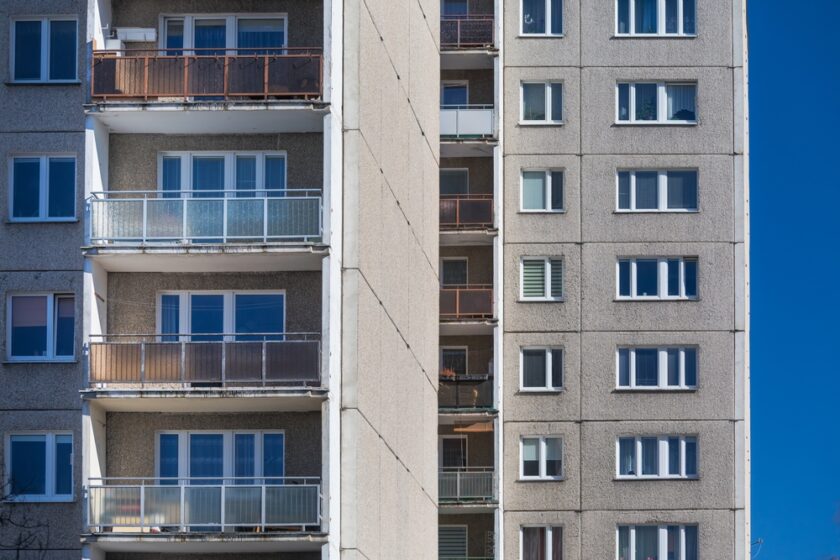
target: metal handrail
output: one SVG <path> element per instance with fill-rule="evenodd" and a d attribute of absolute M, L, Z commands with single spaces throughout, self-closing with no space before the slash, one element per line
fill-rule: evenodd
<path fill-rule="evenodd" d="M 229 188 L 212 190 L 190 189 L 166 190 L 159 189 L 137 190 L 120 190 L 92 191 L 88 197 L 100 200 L 112 198 L 122 200 L 127 200 L 133 198 L 173 199 L 190 198 L 199 198 L 203 200 L 208 200 L 228 198 L 270 198 L 321 197 L 323 193 L 321 188 L 299 188 L 238 190 L 234 187 Z"/>
<path fill-rule="evenodd" d="M 496 105 L 492 104 L 440 104 L 440 109 L 445 110 L 449 109 L 474 110 L 481 110 L 494 109 Z"/>
<path fill-rule="evenodd" d="M 494 300 L 493 286 L 485 284 L 475 284 L 473 285 L 449 285 L 441 287 L 440 292 L 441 301 L 440 306 L 440 316 L 442 320 L 492 319 L 494 315 Z M 481 297 L 465 304 L 463 296 L 477 296 Z"/>
<path fill-rule="evenodd" d="M 485 502 L 494 500 L 496 495 L 496 486 L 495 469 L 491 467 L 484 467 L 480 468 L 466 468 L 453 470 L 439 469 L 439 500 L 444 501 L 467 502 Z"/>
<path fill-rule="evenodd" d="M 493 194 L 465 194 L 463 195 L 440 195 L 440 228 L 444 230 L 474 228 L 489 228 L 494 226 Z"/>

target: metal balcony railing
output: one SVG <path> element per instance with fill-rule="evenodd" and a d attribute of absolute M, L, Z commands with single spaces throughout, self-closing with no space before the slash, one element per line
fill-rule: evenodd
<path fill-rule="evenodd" d="M 91 96 L 94 101 L 186 101 L 195 102 L 271 100 L 280 99 L 318 99 L 322 97 L 323 72 L 323 57 L 320 49 L 308 48 L 284 48 L 280 49 L 127 49 L 92 52 Z"/>
<path fill-rule="evenodd" d="M 135 384 L 142 386 L 175 384 L 179 387 L 218 385 L 225 387 L 321 387 L 320 371 L 321 367 L 320 335 L 313 333 L 284 333 L 280 334 L 188 335 L 93 335 L 89 347 L 89 379 L 92 386 Z"/>
<path fill-rule="evenodd" d="M 440 105 L 440 135 L 445 138 L 460 139 L 489 139 L 495 137 L 495 110 L 493 105 Z"/>
<path fill-rule="evenodd" d="M 440 25 L 441 29 L 441 48 L 446 50 L 465 49 L 494 48 L 495 28 L 494 17 L 491 13 L 481 15 L 458 15 L 442 16 Z"/>
<path fill-rule="evenodd" d="M 452 230 L 478 228 L 492 228 L 494 224 L 493 213 L 493 195 L 470 194 L 466 195 L 440 195 L 440 230 Z"/>
<path fill-rule="evenodd" d="M 444 502 L 486 502 L 495 500 L 495 475 L 493 467 L 467 467 L 465 468 L 443 468 L 439 473 L 439 501 Z"/>
<path fill-rule="evenodd" d="M 439 389 L 438 396 L 440 409 L 492 409 L 494 405 L 494 387 L 493 378 L 486 375 L 442 376 L 439 380 Z"/>
<path fill-rule="evenodd" d="M 92 193 L 89 201 L 91 242 L 96 245 L 109 244 L 137 245 L 142 244 L 261 243 L 315 243 L 322 239 L 322 197 L 320 189 L 288 189 L 265 191 L 230 190 L 226 191 L 203 190 L 173 191 L 113 191 Z"/>
<path fill-rule="evenodd" d="M 492 319 L 494 315 L 493 304 L 493 287 L 489 285 L 467 285 L 463 286 L 450 286 L 442 287 L 440 293 L 440 316 L 442 321 L 456 321 Z"/>
<path fill-rule="evenodd" d="M 255 478 L 110 478 L 90 479 L 88 490 L 88 528 L 93 533 L 120 533 L 255 532 L 297 528 L 302 531 L 318 531 L 321 521 L 321 487 L 319 478 L 291 478 L 287 477 Z"/>

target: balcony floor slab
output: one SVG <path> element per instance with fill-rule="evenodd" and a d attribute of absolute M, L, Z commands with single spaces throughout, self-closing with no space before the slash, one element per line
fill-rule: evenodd
<path fill-rule="evenodd" d="M 468 229 L 444 231 L 440 231 L 440 246 L 467 246 L 492 245 L 496 236 L 499 234 L 496 228 L 491 229 Z"/>
<path fill-rule="evenodd" d="M 445 49 L 441 51 L 440 64 L 441 70 L 493 69 L 494 65 L 494 60 L 498 55 L 498 49 L 482 48 L 476 49 Z"/>
<path fill-rule="evenodd" d="M 494 149 L 498 145 L 498 141 L 494 139 L 465 139 L 461 140 L 453 138 L 442 137 L 440 143 L 440 158 L 447 158 L 474 157 L 493 157 Z"/>
<path fill-rule="evenodd" d="M 81 542 L 104 552 L 127 552 L 168 554 L 255 553 L 317 551 L 327 543 L 327 535 L 323 533 L 284 532 L 275 533 L 222 534 L 204 533 L 152 534 L 110 534 L 82 535 Z"/>
<path fill-rule="evenodd" d="M 165 412 L 174 413 L 225 412 L 273 412 L 282 411 L 291 412 L 318 411 L 327 397 L 326 389 L 275 390 L 271 389 L 203 389 L 164 390 L 144 389 L 131 390 L 107 389 L 89 389 L 81 391 L 81 397 L 106 411 L 117 412 Z"/>
<path fill-rule="evenodd" d="M 439 328 L 439 336 L 463 336 L 486 335 L 492 335 L 497 324 L 495 319 L 489 320 L 474 320 L 452 321 L 441 321 Z"/>
<path fill-rule="evenodd" d="M 498 507 L 497 502 L 439 502 L 438 510 L 440 515 L 461 515 L 482 514 L 493 513 Z"/>

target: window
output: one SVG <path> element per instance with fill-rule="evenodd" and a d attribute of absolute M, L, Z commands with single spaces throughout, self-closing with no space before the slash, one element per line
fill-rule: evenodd
<path fill-rule="evenodd" d="M 76 180 L 76 161 L 74 156 L 23 156 L 12 158 L 10 163 L 11 207 L 11 221 L 67 221 L 75 219 Z"/>
<path fill-rule="evenodd" d="M 441 283 L 442 287 L 464 287 L 468 285 L 468 259 L 464 258 L 443 258 L 441 261 Z"/>
<path fill-rule="evenodd" d="M 563 560 L 563 532 L 562 527 L 556 526 L 523 526 L 521 529 L 521 547 L 520 560 Z"/>
<path fill-rule="evenodd" d="M 179 341 L 179 334 L 189 336 L 184 340 L 199 341 L 223 341 L 225 334 L 232 335 L 238 341 L 280 340 L 285 330 L 285 294 L 281 292 L 248 291 L 240 292 L 180 292 L 164 293 L 160 295 L 158 314 L 158 327 L 163 341 Z"/>
<path fill-rule="evenodd" d="M 186 50 L 194 50 L 200 54 L 224 55 L 227 49 L 239 49 L 238 54 L 268 54 L 286 47 L 287 29 L 287 19 L 283 15 L 269 16 L 246 16 L 204 15 L 200 16 L 184 15 L 186 16 L 166 17 L 162 19 L 160 48 L 167 50 L 167 55 L 180 56 Z"/>
<path fill-rule="evenodd" d="M 674 436 L 643 436 L 641 437 L 619 437 L 617 443 L 617 477 L 622 478 L 698 478 L 698 450 L 696 437 Z"/>
<path fill-rule="evenodd" d="M 466 436 L 459 435 L 453 436 L 440 436 L 439 443 L 439 450 L 440 466 L 442 470 L 452 469 L 457 470 L 466 468 L 468 465 L 468 440 Z"/>
<path fill-rule="evenodd" d="M 468 557 L 468 526 L 464 525 L 439 525 L 438 531 L 439 535 L 439 549 L 438 558 L 443 559 L 455 559 Z"/>
<path fill-rule="evenodd" d="M 556 391 L 563 388 L 563 350 L 559 348 L 522 348 L 521 353 L 520 369 L 521 373 L 521 391 Z"/>
<path fill-rule="evenodd" d="M 562 212 L 564 208 L 564 172 L 560 170 L 530 170 L 522 171 L 521 184 L 521 208 L 523 212 Z"/>
<path fill-rule="evenodd" d="M 676 83 L 653 82 L 649 83 L 618 83 L 617 88 L 617 114 L 616 119 L 619 124 L 627 123 L 640 124 L 696 124 L 697 120 L 696 98 L 697 88 L 696 83 Z"/>
<path fill-rule="evenodd" d="M 617 560 L 698 560 L 698 525 L 674 525 L 654 526 L 640 525 L 638 526 L 617 526 Z"/>
<path fill-rule="evenodd" d="M 77 82 L 77 21 L 72 18 L 54 17 L 56 18 L 25 18 L 13 20 L 12 27 L 11 71 L 13 82 Z"/>
<path fill-rule="evenodd" d="M 521 0 L 521 35 L 554 36 L 558 36 L 563 34 L 563 10 L 562 8 L 563 0 Z"/>
<path fill-rule="evenodd" d="M 535 436 L 522 438 L 520 455 L 521 459 L 520 472 L 520 480 L 553 480 L 562 479 L 563 475 L 562 464 L 562 451 L 563 443 L 561 437 L 550 437 Z"/>
<path fill-rule="evenodd" d="M 617 176 L 617 205 L 618 211 L 655 212 L 680 212 L 685 211 L 692 212 L 698 210 L 698 172 L 694 170 L 643 170 L 636 171 L 618 171 Z"/>
<path fill-rule="evenodd" d="M 164 197 L 182 197 L 181 191 L 188 191 L 192 197 L 200 198 L 204 197 L 217 198 L 226 195 L 240 197 L 269 196 L 282 196 L 286 186 L 286 154 L 282 152 L 223 152 L 219 153 L 205 152 L 165 152 L 160 154 L 158 183 Z"/>
<path fill-rule="evenodd" d="M 440 195 L 466 195 L 469 191 L 469 176 L 468 169 L 444 169 L 443 167 L 440 171 Z"/>
<path fill-rule="evenodd" d="M 468 0 L 443 0 L 441 4 L 442 8 L 442 16 L 460 16 L 467 15 L 469 12 Z"/>
<path fill-rule="evenodd" d="M 73 295 L 57 294 L 27 294 L 10 296 L 8 302 L 8 313 L 7 324 L 12 326 L 8 331 L 9 359 L 13 361 L 70 361 L 74 358 L 75 300 Z"/>
<path fill-rule="evenodd" d="M 696 32 L 696 11 L 695 0 L 617 0 L 617 21 L 616 34 L 622 35 L 694 36 Z"/>
<path fill-rule="evenodd" d="M 641 257 L 633 258 L 619 259 L 617 263 L 618 292 L 617 299 L 698 299 L 698 261 L 696 257 Z"/>
<path fill-rule="evenodd" d="M 561 301 L 563 296 L 563 262 L 561 258 L 539 257 L 524 257 L 521 262 L 521 299 L 532 301 Z"/>
<path fill-rule="evenodd" d="M 192 431 L 160 432 L 157 437 L 156 474 L 162 485 L 175 485 L 187 478 L 202 479 L 191 481 L 192 484 L 220 485 L 225 484 L 276 484 L 285 474 L 285 434 L 281 431 Z"/>
<path fill-rule="evenodd" d="M 8 487 L 11 500 L 28 501 L 69 501 L 73 499 L 73 452 L 72 435 L 68 433 L 50 433 L 22 433 L 9 435 L 7 441 L 6 471 L 8 475 Z"/>
<path fill-rule="evenodd" d="M 462 107 L 468 105 L 469 101 L 469 91 L 468 82 L 464 81 L 448 81 L 441 83 L 441 106 L 451 108 Z"/>
<path fill-rule="evenodd" d="M 696 347 L 682 347 L 648 348 L 634 347 L 632 348 L 619 348 L 617 352 L 617 386 L 622 389 L 692 389 L 697 387 L 698 351 Z"/>
<path fill-rule="evenodd" d="M 441 377 L 450 377 L 467 375 L 468 369 L 468 352 L 466 347 L 441 347 L 440 351 L 441 361 Z"/>
<path fill-rule="evenodd" d="M 521 120 L 522 124 L 562 124 L 563 120 L 562 106 L 563 96 L 562 82 L 526 82 L 521 84 L 521 97 L 522 101 Z"/>

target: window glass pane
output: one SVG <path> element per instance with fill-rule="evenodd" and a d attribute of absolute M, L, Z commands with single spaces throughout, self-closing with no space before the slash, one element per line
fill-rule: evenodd
<path fill-rule="evenodd" d="M 64 296 L 56 298 L 56 308 L 55 313 L 56 317 L 55 336 L 56 356 L 74 356 L 74 350 L 75 305 L 73 296 Z"/>
<path fill-rule="evenodd" d="M 635 458 L 635 438 L 619 438 L 619 473 L 622 475 L 636 475 Z"/>
<path fill-rule="evenodd" d="M 14 80 L 40 80 L 41 44 L 41 21 L 16 21 L 14 29 L 15 34 L 14 57 Z"/>
<path fill-rule="evenodd" d="M 523 476 L 539 476 L 539 440 L 534 438 L 522 439 L 522 449 L 523 471 Z"/>
<path fill-rule="evenodd" d="M 523 284 L 522 293 L 523 297 L 528 298 L 541 298 L 545 297 L 545 261 L 541 260 L 523 260 L 522 265 L 523 270 L 522 279 Z"/>
<path fill-rule="evenodd" d="M 684 209 L 693 210 L 697 209 L 697 184 L 698 176 L 696 171 L 667 171 L 667 197 L 669 209 Z"/>
<path fill-rule="evenodd" d="M 40 161 L 36 158 L 15 158 L 13 162 L 13 218 L 35 218 L 39 216 L 40 208 Z"/>
<path fill-rule="evenodd" d="M 551 189 L 551 210 L 563 210 L 564 171 L 562 171 L 550 171 Z"/>
<path fill-rule="evenodd" d="M 558 438 L 548 438 L 545 440 L 546 452 L 546 476 L 557 477 L 562 476 L 562 441 Z"/>
<path fill-rule="evenodd" d="M 658 527 L 654 526 L 637 526 L 635 532 L 636 543 L 635 558 L 638 560 L 659 560 L 658 547 Z"/>
<path fill-rule="evenodd" d="M 225 187 L 224 182 L 224 157 L 195 157 L 193 160 L 193 166 L 192 189 L 195 191 L 209 191 L 205 193 L 196 192 L 192 195 L 196 197 L 218 197 L 222 195 Z"/>
<path fill-rule="evenodd" d="M 657 438 L 641 438 L 642 450 L 642 475 L 658 475 L 658 442 Z"/>
<path fill-rule="evenodd" d="M 159 475 L 161 479 L 176 479 L 179 475 L 179 465 L 178 461 L 179 453 L 179 436 L 176 434 L 161 434 L 159 437 Z M 177 485 L 179 480 L 161 480 L 159 484 L 166 485 Z"/>
<path fill-rule="evenodd" d="M 551 34 L 562 34 L 563 30 L 563 17 L 562 4 L 563 0 L 550 0 L 551 4 Z"/>
<path fill-rule="evenodd" d="M 685 384 L 692 387 L 697 385 L 697 350 L 694 348 L 687 348 L 684 350 L 685 370 Z"/>
<path fill-rule="evenodd" d="M 172 56 L 179 56 L 183 53 L 184 33 L 184 24 L 183 20 L 177 19 L 166 19 L 166 32 L 165 47 L 167 50 L 166 54 Z"/>
<path fill-rule="evenodd" d="M 697 260 L 691 259 L 684 260 L 684 269 L 685 277 L 684 281 L 685 287 L 685 297 L 697 297 L 698 293 L 697 285 L 698 283 L 698 267 Z"/>
<path fill-rule="evenodd" d="M 450 169 L 440 169 L 440 195 L 463 195 L 468 194 L 468 171 L 464 169 L 460 170 Z"/>
<path fill-rule="evenodd" d="M 563 106 L 562 84 L 556 83 L 550 84 L 551 96 L 551 121 L 563 121 L 562 105 Z"/>
<path fill-rule="evenodd" d="M 242 50 L 239 54 L 265 54 L 274 52 L 285 44 L 284 31 L 284 21 L 280 19 L 239 19 L 238 24 L 237 47 Z"/>
<path fill-rule="evenodd" d="M 46 491 L 46 435 L 12 435 L 10 439 L 11 449 L 11 456 L 10 491 L 12 495 L 44 495 Z"/>
<path fill-rule="evenodd" d="M 696 34 L 696 9 L 695 0 L 683 0 L 683 32 L 687 34 Z M 686 560 L 690 560 L 690 558 L 686 558 Z"/>
<path fill-rule="evenodd" d="M 546 354 L 544 350 L 523 350 L 522 354 L 523 366 L 523 387 L 528 388 L 544 388 L 546 385 Z"/>
<path fill-rule="evenodd" d="M 244 197 L 254 197 L 257 186 L 257 161 L 255 156 L 237 156 L 235 160 L 235 188 L 237 192 L 237 196 Z"/>
<path fill-rule="evenodd" d="M 673 33 L 675 34 L 679 32 L 678 1 L 680 0 L 666 0 L 665 3 L 666 8 L 665 15 L 666 33 Z"/>
<path fill-rule="evenodd" d="M 562 288 L 563 284 L 563 271 L 562 260 L 556 259 L 552 259 L 549 261 L 550 265 L 550 283 L 551 281 L 550 289 L 551 291 L 550 296 L 553 298 L 562 298 L 563 294 Z"/>
<path fill-rule="evenodd" d="M 522 198 L 523 210 L 543 210 L 546 208 L 545 193 L 545 186 L 546 176 L 545 172 L 527 171 L 522 173 L 522 185 L 523 191 Z"/>
<path fill-rule="evenodd" d="M 657 23 L 657 0 L 635 0 L 635 33 L 657 33 L 658 28 Z"/>
<path fill-rule="evenodd" d="M 47 353 L 47 298 L 43 296 L 14 296 L 11 301 L 12 311 L 11 355 L 17 357 L 45 357 Z"/>
<path fill-rule="evenodd" d="M 679 359 L 680 353 L 679 349 L 673 348 L 667 350 L 667 384 L 670 386 L 679 386 Z"/>
<path fill-rule="evenodd" d="M 636 260 L 636 296 L 658 296 L 658 262 L 655 260 Z"/>
<path fill-rule="evenodd" d="M 698 560 L 698 530 L 697 526 L 684 526 L 685 552 L 685 556 L 684 560 Z"/>
<path fill-rule="evenodd" d="M 624 34 L 630 32 L 629 21 L 630 23 L 630 0 L 618 0 L 617 8 L 618 26 L 618 33 Z"/>
<path fill-rule="evenodd" d="M 254 434 L 234 434 L 234 477 L 251 477 L 256 474 L 255 467 L 256 442 Z M 236 480 L 234 484 L 254 484 L 254 479 L 246 479 L 244 480 Z"/>
<path fill-rule="evenodd" d="M 162 198 L 178 198 L 178 193 L 181 189 L 181 158 L 168 156 L 162 158 L 161 181 L 161 188 L 165 193 Z"/>
<path fill-rule="evenodd" d="M 626 387 L 630 387 L 630 350 L 626 348 L 623 348 L 618 350 L 618 366 L 619 370 L 618 372 L 619 386 Z"/>
<path fill-rule="evenodd" d="M 226 39 L 226 24 L 224 20 L 195 20 L 194 27 L 194 45 L 199 54 L 208 55 L 222 55 L 225 53 Z"/>
<path fill-rule="evenodd" d="M 177 294 L 161 295 L 161 334 L 168 334 L 172 335 L 180 333 L 180 298 Z M 177 336 L 165 336 L 160 338 L 165 342 L 171 342 L 179 340 Z"/>
<path fill-rule="evenodd" d="M 698 472 L 697 467 L 697 443 L 695 438 L 686 438 L 685 443 L 686 450 L 685 451 L 685 462 L 686 460 L 685 468 L 687 476 L 696 476 Z"/>
<path fill-rule="evenodd" d="M 442 375 L 447 376 L 463 375 L 467 374 L 467 351 L 464 349 L 447 349 L 445 348 L 441 350 L 441 361 Z"/>
<path fill-rule="evenodd" d="M 208 477 L 222 477 L 224 473 L 223 438 L 222 434 L 189 434 L 189 477 L 203 479 L 191 481 L 194 485 L 217 485 L 222 483 L 222 479 L 214 480 Z"/>
<path fill-rule="evenodd" d="M 544 84 L 538 83 L 527 83 L 522 85 L 523 107 L 523 121 L 546 121 L 546 88 Z"/>
<path fill-rule="evenodd" d="M 284 434 L 264 434 L 263 439 L 263 474 L 267 477 L 280 477 L 284 476 Z M 280 481 L 265 481 L 268 483 Z"/>
<path fill-rule="evenodd" d="M 630 192 L 631 180 L 629 172 L 618 172 L 618 209 L 629 210 L 631 207 L 631 201 Z"/>
<path fill-rule="evenodd" d="M 441 448 L 442 446 L 442 462 L 441 466 L 445 468 L 462 468 L 467 466 L 467 459 L 466 448 L 467 442 L 466 438 L 460 437 L 447 437 L 442 439 Z"/>
<path fill-rule="evenodd" d="M 522 0 L 522 32 L 527 34 L 530 33 L 545 33 L 546 29 L 546 0 Z"/>
<path fill-rule="evenodd" d="M 630 84 L 618 84 L 618 120 L 623 121 L 630 120 Z"/>
<path fill-rule="evenodd" d="M 49 158 L 48 167 L 48 216 L 53 218 L 62 217 L 73 217 L 75 213 L 75 160 L 71 158 Z"/>
<path fill-rule="evenodd" d="M 680 475 L 680 442 L 679 438 L 671 437 L 673 438 L 668 438 L 668 474 L 677 476 Z"/>
<path fill-rule="evenodd" d="M 441 277 L 443 286 L 466 286 L 468 279 L 468 261 L 465 259 L 447 259 L 442 262 L 442 272 Z"/>
<path fill-rule="evenodd" d="M 267 334 L 282 333 L 284 329 L 284 296 L 280 294 L 237 294 L 234 296 L 235 302 L 235 331 L 237 335 L 245 333 L 258 334 Z M 236 340 L 279 340 L 278 336 L 237 336 Z"/>
<path fill-rule="evenodd" d="M 669 85 L 666 85 L 668 120 L 683 121 L 696 121 L 696 85 Z"/>
<path fill-rule="evenodd" d="M 658 173 L 654 171 L 640 171 L 635 173 L 636 185 L 636 209 L 643 210 L 654 210 L 658 208 Z"/>
<path fill-rule="evenodd" d="M 277 195 L 282 194 L 275 191 L 282 191 L 286 189 L 286 161 L 284 157 L 272 156 L 265 157 L 265 190 L 272 191 L 269 195 Z"/>
<path fill-rule="evenodd" d="M 626 526 L 623 526 L 618 528 L 618 560 L 631 560 L 630 549 L 630 528 Z"/>
<path fill-rule="evenodd" d="M 635 350 L 636 374 L 636 386 L 658 386 L 658 349 L 650 349 L 640 348 Z"/>
<path fill-rule="evenodd" d="M 55 435 L 55 493 L 58 495 L 67 495 L 72 494 L 72 435 Z"/>
<path fill-rule="evenodd" d="M 642 121 L 654 121 L 658 119 L 657 102 L 658 88 L 656 84 L 635 84 L 635 120 Z"/>
<path fill-rule="evenodd" d="M 468 14 L 468 7 L 467 0 L 444 0 L 442 3 L 443 11 L 443 15 L 447 16 L 464 15 Z"/>
<path fill-rule="evenodd" d="M 563 553 L 562 555 L 563 548 L 562 533 L 563 535 L 562 527 L 552 527 L 551 533 L 552 551 L 552 555 L 550 560 L 563 560 Z"/>
<path fill-rule="evenodd" d="M 680 560 L 680 551 L 679 536 L 680 530 L 679 526 L 667 526 L 667 560 Z"/>
<path fill-rule="evenodd" d="M 443 106 L 463 106 L 468 104 L 468 86 L 465 84 L 443 84 L 441 91 L 441 102 Z"/>
<path fill-rule="evenodd" d="M 48 24 L 50 29 L 49 54 L 49 80 L 70 80 L 76 78 L 76 33 L 77 23 L 73 21 L 52 21 Z"/>
<path fill-rule="evenodd" d="M 552 367 L 551 376 L 552 374 L 551 382 L 551 386 L 555 388 L 561 388 L 563 385 L 563 352 L 560 348 L 551 350 Z"/>
<path fill-rule="evenodd" d="M 523 547 L 523 560 L 545 560 L 545 538 L 546 529 L 543 527 L 526 527 L 522 529 Z"/>
<path fill-rule="evenodd" d="M 221 341 L 224 332 L 223 309 L 223 295 L 191 295 L 191 331 L 193 341 Z"/>
<path fill-rule="evenodd" d="M 619 295 L 624 296 L 631 296 L 631 261 L 623 260 L 619 262 Z"/>
<path fill-rule="evenodd" d="M 668 284 L 668 296 L 680 296 L 680 261 L 677 259 L 669 259 L 667 262 Z"/>

